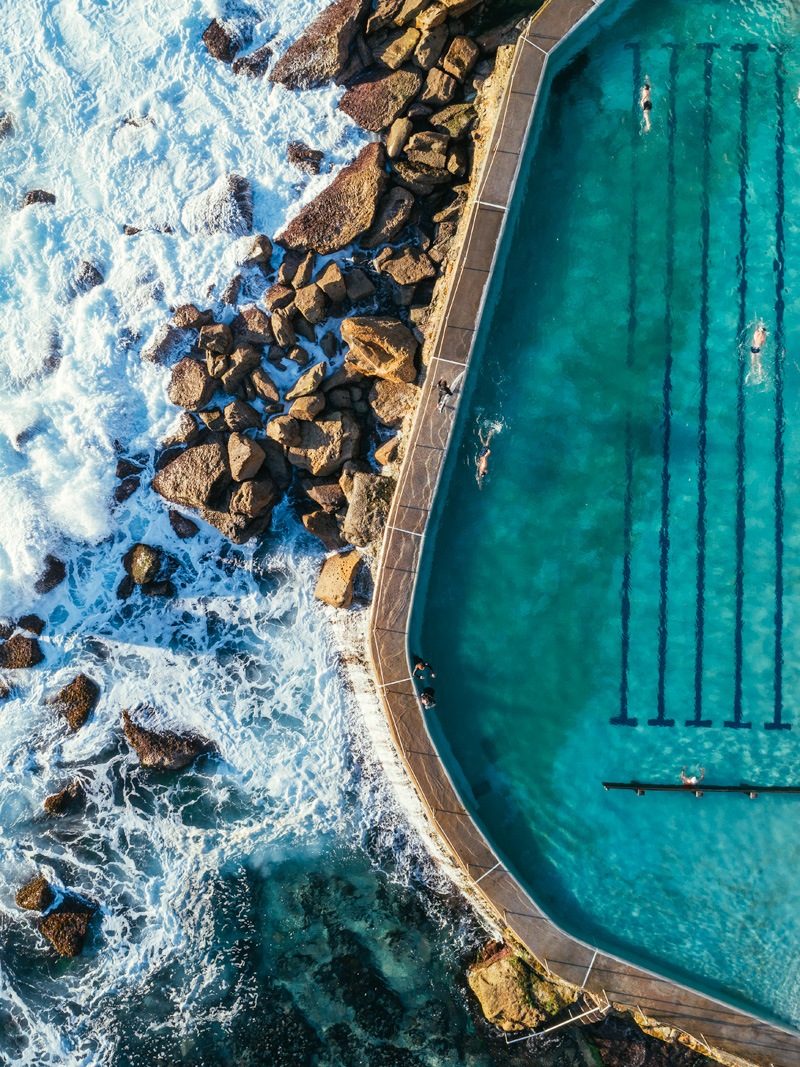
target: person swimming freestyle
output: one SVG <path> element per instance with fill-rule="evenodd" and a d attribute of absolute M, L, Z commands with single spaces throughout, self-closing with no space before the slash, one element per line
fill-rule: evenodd
<path fill-rule="evenodd" d="M 748 380 L 754 383 L 759 383 L 763 381 L 762 350 L 767 338 L 767 332 L 762 322 L 759 322 L 754 331 L 751 343 L 750 352 L 750 371 L 748 375 Z"/>
<path fill-rule="evenodd" d="M 491 452 L 489 445 L 494 432 L 493 428 L 486 434 L 481 430 L 479 430 L 479 438 L 482 446 L 476 458 L 478 488 L 482 488 L 483 479 L 488 473 L 488 465 Z"/>
<path fill-rule="evenodd" d="M 643 115 L 645 132 L 649 132 L 651 128 L 651 113 L 652 109 L 651 88 L 649 81 L 645 80 L 640 93 L 640 105 Z"/>

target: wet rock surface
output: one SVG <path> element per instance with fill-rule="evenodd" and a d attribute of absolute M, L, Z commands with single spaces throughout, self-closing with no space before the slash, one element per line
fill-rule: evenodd
<path fill-rule="evenodd" d="M 46 797 L 43 805 L 46 813 L 51 816 L 64 814 L 82 807 L 86 799 L 85 791 L 81 782 L 75 779 L 58 791 Z"/>
<path fill-rule="evenodd" d="M 339 76 L 347 65 L 350 47 L 369 4 L 369 0 L 337 0 L 310 24 L 298 40 L 288 48 L 275 65 L 269 80 L 283 85 L 289 89 L 310 89 L 326 84 Z"/>
<path fill-rule="evenodd" d="M 67 721 L 71 731 L 77 731 L 87 720 L 96 707 L 100 694 L 100 688 L 97 683 L 82 672 L 47 702 Z"/>
<path fill-rule="evenodd" d="M 16 893 L 15 902 L 20 909 L 31 910 L 42 912 L 48 909 L 55 900 L 55 896 L 49 883 L 44 876 L 38 875 L 27 883 Z"/>
<path fill-rule="evenodd" d="M 44 656 L 37 639 L 18 634 L 14 634 L 6 641 L 0 645 L 0 668 L 11 669 L 26 669 L 36 666 L 44 660 Z"/>
<path fill-rule="evenodd" d="M 189 734 L 179 734 L 170 730 L 155 731 L 144 728 L 136 722 L 128 711 L 124 710 L 122 714 L 122 722 L 126 738 L 135 751 L 142 766 L 156 770 L 169 771 L 184 769 L 201 756 L 215 751 L 215 747 L 211 741 L 199 735 Z"/>
<path fill-rule="evenodd" d="M 253 219 L 252 193 L 249 181 L 241 175 L 231 173 L 219 177 L 208 189 L 187 201 L 182 216 L 183 224 L 190 233 L 206 235 L 225 234 L 236 237 L 248 234 L 252 231 Z"/>
<path fill-rule="evenodd" d="M 59 955 L 72 958 L 80 955 L 83 950 L 92 917 L 97 909 L 95 905 L 73 897 L 67 897 L 58 907 L 39 921 L 39 929 Z"/>

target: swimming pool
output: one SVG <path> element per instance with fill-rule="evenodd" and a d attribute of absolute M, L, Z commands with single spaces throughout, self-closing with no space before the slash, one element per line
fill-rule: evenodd
<path fill-rule="evenodd" d="M 429 721 L 437 746 L 469 810 L 511 869 L 558 923 L 576 936 L 700 989 L 794 1026 L 800 1025 L 800 891 L 795 874 L 800 859 L 799 798 L 605 793 L 603 780 L 677 781 L 681 768 L 704 769 L 708 783 L 800 784 L 798 749 L 800 502 L 795 491 L 800 454 L 797 271 L 800 64 L 791 45 L 800 27 L 800 6 L 787 1 L 638 2 L 603 9 L 603 30 L 550 80 L 485 309 L 415 598 L 412 643 L 436 668 L 437 706 Z M 645 79 L 652 83 L 653 129 L 644 132 L 638 94 Z M 491 449 L 482 490 L 475 477 L 482 436 Z M 752 335 L 762 319 L 769 336 L 757 358 L 750 353 Z"/>

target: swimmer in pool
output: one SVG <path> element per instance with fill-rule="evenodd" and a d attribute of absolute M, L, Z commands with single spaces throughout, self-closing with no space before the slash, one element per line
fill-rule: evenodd
<path fill-rule="evenodd" d="M 696 787 L 703 780 L 705 773 L 705 769 L 701 767 L 699 775 L 686 775 L 686 768 L 685 765 L 682 769 L 680 777 L 683 785 L 687 787 Z"/>
<path fill-rule="evenodd" d="M 755 383 L 763 382 L 762 350 L 767 338 L 767 333 L 764 327 L 763 323 L 759 322 L 753 334 L 750 351 L 750 372 L 747 378 Z"/>
<path fill-rule="evenodd" d="M 490 430 L 485 436 L 483 431 L 479 431 L 479 437 L 482 446 L 477 456 L 476 462 L 477 466 L 477 480 L 479 488 L 482 488 L 482 483 L 484 478 L 488 473 L 488 464 L 491 451 L 489 444 L 494 431 Z"/>
<path fill-rule="evenodd" d="M 643 115 L 645 132 L 649 132 L 651 128 L 651 113 L 652 109 L 651 92 L 651 87 L 648 81 L 645 81 L 640 94 L 640 105 Z"/>

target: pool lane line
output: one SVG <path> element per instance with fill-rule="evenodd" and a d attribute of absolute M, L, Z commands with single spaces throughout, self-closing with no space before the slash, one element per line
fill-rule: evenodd
<path fill-rule="evenodd" d="M 632 551 L 633 483 L 634 452 L 630 408 L 627 409 L 625 427 L 625 486 L 623 510 L 623 567 L 621 589 L 621 667 L 619 715 L 610 718 L 610 724 L 637 727 L 638 719 L 628 714 L 629 685 L 631 557 Z M 636 311 L 638 299 L 638 201 L 637 196 L 638 180 L 637 151 L 639 136 L 638 107 L 642 81 L 640 43 L 634 42 L 625 44 L 625 49 L 631 51 L 633 74 L 631 168 L 631 236 L 629 250 L 629 287 L 626 368 L 629 378 L 635 357 Z"/>
<path fill-rule="evenodd" d="M 777 195 L 775 277 L 776 287 L 775 310 L 775 445 L 775 488 L 774 492 L 775 512 L 775 638 L 774 711 L 773 720 L 764 724 L 766 730 L 791 730 L 791 724 L 783 721 L 783 618 L 784 494 L 784 448 L 785 414 L 784 407 L 785 309 L 785 106 L 785 75 L 783 67 L 783 49 L 774 47 L 775 57 L 776 106 L 776 191 Z"/>
<path fill-rule="evenodd" d="M 672 306 L 674 293 L 676 193 L 675 149 L 677 122 L 676 102 L 678 67 L 678 45 L 665 43 L 664 48 L 670 49 L 667 120 L 667 177 L 665 295 L 665 356 L 662 398 L 662 465 L 661 488 L 661 520 L 659 532 L 659 582 L 657 715 L 647 721 L 650 726 L 674 727 L 676 720 L 666 717 L 666 701 L 665 696 L 668 635 L 668 607 L 670 528 L 670 467 L 672 408 L 673 326 Z"/>
<path fill-rule="evenodd" d="M 741 53 L 742 64 L 740 86 L 740 128 L 738 149 L 740 218 L 739 223 L 739 252 L 737 259 L 739 310 L 737 329 L 737 347 L 738 355 L 737 378 L 736 495 L 736 518 L 735 525 L 736 547 L 735 583 L 734 670 L 733 720 L 723 722 L 727 728 L 749 728 L 752 723 L 744 723 L 742 717 L 744 568 L 746 528 L 746 395 L 745 386 L 747 366 L 745 334 L 747 326 L 748 260 L 748 237 L 749 217 L 747 205 L 749 158 L 748 122 L 750 57 L 759 48 L 755 43 L 733 44 L 732 50 Z"/>
<path fill-rule="evenodd" d="M 711 42 L 695 46 L 704 53 L 703 155 L 701 185 L 701 292 L 699 366 L 700 394 L 698 408 L 698 438 L 697 481 L 698 485 L 695 641 L 695 692 L 693 725 L 710 727 L 711 721 L 702 718 L 705 627 L 706 535 L 707 487 L 708 464 L 707 459 L 708 381 L 709 359 L 708 348 L 709 326 L 710 193 L 712 93 L 713 83 L 713 53 L 719 46 Z"/>

